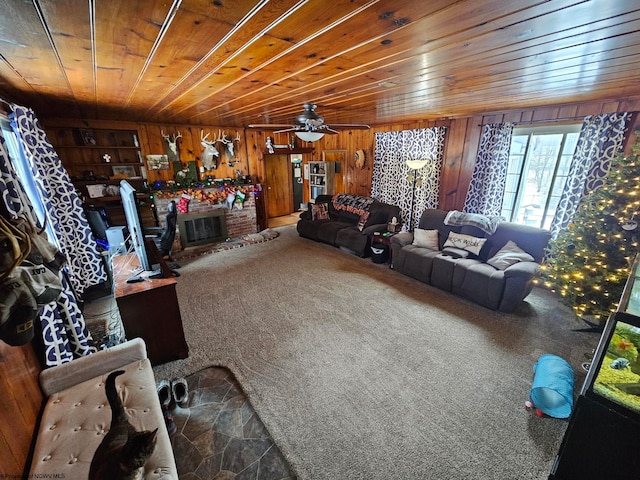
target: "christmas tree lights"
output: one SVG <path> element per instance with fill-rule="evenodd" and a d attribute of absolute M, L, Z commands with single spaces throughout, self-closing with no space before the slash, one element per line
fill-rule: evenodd
<path fill-rule="evenodd" d="M 640 218 L 640 159 L 635 155 L 620 155 L 614 158 L 604 184 L 583 199 L 571 224 L 554 239 L 550 241 L 547 260 L 541 268 L 540 274 L 543 285 L 560 295 L 563 303 L 571 307 L 580 318 L 590 316 L 597 320 L 606 319 L 610 313 L 616 310 L 639 245 L 640 233 L 638 222 Z M 640 141 L 634 146 L 634 154 L 640 149 Z"/>

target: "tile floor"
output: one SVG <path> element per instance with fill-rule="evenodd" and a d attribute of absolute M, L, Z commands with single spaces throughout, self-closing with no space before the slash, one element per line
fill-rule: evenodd
<path fill-rule="evenodd" d="M 231 373 L 225 368 L 211 367 L 187 377 L 190 396 L 187 408 L 177 407 L 172 411 L 178 432 L 171 438 L 180 480 L 242 480 L 247 479 L 258 480 L 295 479 L 286 461 Z"/>

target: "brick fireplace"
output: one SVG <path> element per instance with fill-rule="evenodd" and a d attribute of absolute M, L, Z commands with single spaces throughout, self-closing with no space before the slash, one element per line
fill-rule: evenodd
<path fill-rule="evenodd" d="M 238 238 L 251 233 L 257 233 L 257 218 L 255 200 L 253 192 L 249 191 L 246 196 L 241 210 L 236 205 L 229 211 L 224 204 L 212 204 L 191 199 L 189 203 L 187 214 L 178 213 L 178 232 L 180 227 L 180 218 L 184 215 L 197 215 L 210 213 L 217 209 L 220 214 L 220 209 L 224 209 L 224 217 L 227 237 L 232 238 Z M 175 200 L 177 204 L 180 199 L 180 194 L 173 197 L 154 198 L 159 221 L 162 228 L 165 226 L 165 219 L 167 212 L 167 206 L 170 201 Z M 180 235 L 177 233 L 174 245 L 174 250 L 181 250 L 183 247 L 180 241 Z M 204 191 L 209 190 L 205 188 Z"/>

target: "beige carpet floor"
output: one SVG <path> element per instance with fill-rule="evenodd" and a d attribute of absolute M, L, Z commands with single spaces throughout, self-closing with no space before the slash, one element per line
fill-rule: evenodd
<path fill-rule="evenodd" d="M 299 479 L 459 479 L 546 479 L 567 423 L 564 419 L 540 418 L 523 407 L 531 386 L 534 362 L 544 353 L 553 353 L 570 361 L 576 372 L 576 390 L 583 380 L 580 365 L 597 343 L 599 335 L 574 331 L 585 326 L 549 292 L 537 288 L 515 313 L 501 315 L 406 277 L 382 265 L 349 255 L 335 248 L 298 237 L 295 226 L 277 228 L 279 237 L 271 241 L 181 261 L 178 294 L 186 338 L 190 348 L 190 358 L 155 367 L 156 378 L 182 377 L 214 364 L 230 368 Z"/>

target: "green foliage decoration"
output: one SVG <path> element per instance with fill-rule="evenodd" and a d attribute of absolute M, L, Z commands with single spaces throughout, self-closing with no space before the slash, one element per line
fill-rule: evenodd
<path fill-rule="evenodd" d="M 638 248 L 640 237 L 640 159 L 635 155 L 618 154 L 612 161 L 609 172 L 602 186 L 588 194 L 582 201 L 571 224 L 549 243 L 546 260 L 539 271 L 544 286 L 560 294 L 563 303 L 571 307 L 580 318 L 592 317 L 598 320 L 606 319 L 610 313 L 616 310 Z M 640 146 L 638 141 L 634 147 L 635 154 Z"/>

